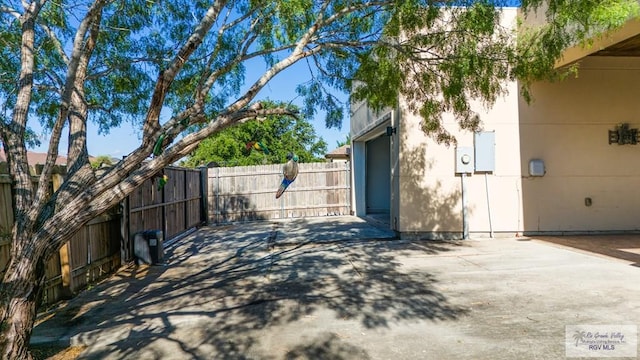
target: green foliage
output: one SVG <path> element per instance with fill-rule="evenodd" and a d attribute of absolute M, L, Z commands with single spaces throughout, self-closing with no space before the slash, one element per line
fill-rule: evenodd
<path fill-rule="evenodd" d="M 339 147 L 346 145 L 350 145 L 351 143 L 351 135 L 350 133 L 346 135 L 345 140 L 336 142 L 336 146 Z"/>
<path fill-rule="evenodd" d="M 111 156 L 107 155 L 102 155 L 95 157 L 91 162 L 91 166 L 93 169 L 97 169 L 103 166 L 103 165 L 107 166 L 111 166 L 113 165 L 113 161 Z"/>
<path fill-rule="evenodd" d="M 376 110 L 398 106 L 401 97 L 409 110 L 423 118 L 422 130 L 442 142 L 449 143 L 456 141 L 442 125 L 442 114 L 453 113 L 462 129 L 476 130 L 481 122 L 469 105 L 474 100 L 489 105 L 505 92 L 504 85 L 510 76 L 510 64 L 515 57 L 513 49 L 514 35 L 500 25 L 500 2 L 490 1 L 455 2 L 448 4 L 411 0 L 392 4 L 388 25 L 384 29 L 384 34 L 389 40 L 378 43 L 358 58 L 361 64 L 355 76 L 353 100 L 365 100 Z"/>
<path fill-rule="evenodd" d="M 533 29 L 519 28 L 517 33 L 500 25 L 501 14 L 500 8 L 505 2 L 485 0 L 478 1 L 432 2 L 409 0 L 395 3 L 388 8 L 389 20 L 383 28 L 382 40 L 357 55 L 359 66 L 350 85 L 353 85 L 352 100 L 365 100 L 375 110 L 399 106 L 401 97 L 407 109 L 423 118 L 422 129 L 444 144 L 456 141 L 442 125 L 442 116 L 446 113 L 452 114 L 462 129 L 477 130 L 482 121 L 470 106 L 471 101 L 478 101 L 489 107 L 505 92 L 505 83 L 510 80 L 520 80 L 522 94 L 529 100 L 528 86 L 535 81 L 560 79 L 576 71 L 574 66 L 556 70 L 554 65 L 566 49 L 572 46 L 590 46 L 597 37 L 639 15 L 639 6 L 636 0 L 607 0 L 603 1 L 581 0 L 522 0 L 524 11 L 533 11 L 548 2 L 546 26 Z"/>
<path fill-rule="evenodd" d="M 473 0 L 447 1 L 413 0 L 380 2 L 336 0 L 326 3 L 307 0 L 241 0 L 225 3 L 213 29 L 207 33 L 169 87 L 163 104 L 168 113 L 177 114 L 192 105 L 208 81 L 213 83 L 205 95 L 204 111 L 211 121 L 237 99 L 253 80 L 248 78 L 247 69 L 256 65 L 255 58 L 260 57 L 270 66 L 290 55 L 311 28 L 315 32 L 304 49 L 311 52 L 307 59 L 313 76 L 310 82 L 299 84 L 298 93 L 305 98 L 303 112 L 308 119 L 321 111 L 326 114 L 325 126 L 340 128 L 348 110 L 334 94 L 338 92 L 352 92 L 353 101 L 366 100 L 375 110 L 398 106 L 401 96 L 410 111 L 423 117 L 423 129 L 443 142 L 454 141 L 442 126 L 442 113 L 453 113 L 462 128 L 475 129 L 480 121 L 469 105 L 472 100 L 490 104 L 503 94 L 505 80 L 520 79 L 525 86 L 539 79 L 558 78 L 553 66 L 563 50 L 575 44 L 589 45 L 594 36 L 619 26 L 639 13 L 637 0 L 546 0 L 548 25 L 540 29 L 521 31 L 517 42 L 512 32 L 500 26 L 500 7 L 514 2 L 503 0 Z M 168 0 L 109 1 L 100 16 L 97 44 L 90 60 L 84 96 L 89 108 L 89 117 L 104 133 L 126 121 L 139 124 L 146 118 L 156 80 L 176 59 L 176 50 L 186 43 L 211 4 L 207 1 Z M 60 108 L 61 91 L 67 72 L 70 53 L 79 21 L 93 2 L 85 0 L 71 2 L 47 1 L 40 14 L 36 28 L 34 91 L 30 102 L 32 118 L 51 128 Z M 16 84 L 19 71 L 20 24 L 14 13 L 3 10 L 0 14 L 0 99 L 6 123 L 16 102 Z M 522 0 L 525 11 L 536 9 L 543 4 L 543 0 Z M 7 8 L 21 10 L 22 1 L 5 1 Z"/>
<path fill-rule="evenodd" d="M 553 0 L 549 1 L 535 0 L 522 0 L 522 7 L 525 12 L 534 12 L 537 8 L 546 4 L 547 8 L 545 14 L 546 22 L 543 26 L 531 27 L 521 24 L 517 54 L 512 71 L 512 77 L 520 80 L 522 85 L 521 90 L 526 99 L 531 98 L 527 88 L 532 82 L 540 80 L 558 80 L 577 72 L 575 66 L 570 66 L 556 70 L 555 65 L 562 55 L 563 51 L 574 46 L 591 47 L 594 41 L 602 36 L 606 36 L 607 32 L 618 28 L 631 19 L 640 16 L 640 6 L 636 0 L 604 0 L 600 1 L 584 0 Z"/>
<path fill-rule="evenodd" d="M 302 162 L 313 162 L 324 161 L 323 157 L 327 150 L 327 145 L 325 141 L 318 138 L 311 124 L 303 118 L 297 119 L 287 116 L 270 116 L 261 121 L 252 121 L 226 129 L 201 142 L 198 147 L 181 165 L 192 167 L 206 165 L 211 162 L 215 162 L 220 166 L 240 166 L 284 163 L 289 152 L 297 154 Z M 247 150 L 247 143 L 260 141 L 269 149 L 268 154 L 255 149 Z M 266 106 L 275 108 L 276 104 L 270 104 Z"/>

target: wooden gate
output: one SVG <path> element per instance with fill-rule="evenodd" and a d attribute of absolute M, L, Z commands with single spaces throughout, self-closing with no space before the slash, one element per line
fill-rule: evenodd
<path fill-rule="evenodd" d="M 126 199 L 123 223 L 123 259 L 132 259 L 132 240 L 135 233 L 148 230 L 159 230 L 163 232 L 165 241 L 175 237 L 196 226 L 206 222 L 205 208 L 204 204 L 206 197 L 203 192 L 206 188 L 201 170 L 173 167 L 168 167 L 156 176 L 147 181 L 140 186 Z M 169 178 L 164 186 L 160 186 L 160 180 L 163 174 Z"/>

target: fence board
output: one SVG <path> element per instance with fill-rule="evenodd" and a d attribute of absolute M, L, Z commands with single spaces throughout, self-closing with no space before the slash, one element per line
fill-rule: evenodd
<path fill-rule="evenodd" d="M 10 233 L 13 222 L 13 216 L 11 194 L 11 178 L 7 175 L 0 174 L 0 274 L 4 273 L 5 269 L 8 264 L 10 253 Z"/>
<path fill-rule="evenodd" d="M 55 302 L 62 298 L 63 292 L 61 277 L 60 259 L 59 254 L 55 254 L 48 262 L 46 266 L 45 272 L 46 280 L 42 296 L 42 304 L 50 304 Z"/>
<path fill-rule="evenodd" d="M 8 240 L 13 222 L 14 221 L 13 217 L 11 193 L 11 178 L 7 175 L 0 175 L 0 243 L 4 240 Z M 0 264 L 5 264 L 2 257 L 3 255 L 0 250 Z M 4 269 L 1 266 L 0 269 Z"/>
<path fill-rule="evenodd" d="M 203 191 L 201 170 L 172 167 L 164 168 L 162 173 L 144 183 L 128 197 L 128 234 L 131 239 L 136 232 L 151 230 L 162 230 L 165 238 L 170 239 L 200 224 L 203 217 L 202 211 Z M 158 186 L 158 181 L 162 174 L 167 175 L 169 179 L 161 190 Z"/>
<path fill-rule="evenodd" d="M 350 214 L 350 164 L 346 162 L 335 162 L 333 163 L 303 163 L 299 165 L 299 173 L 297 178 L 280 199 L 275 199 L 275 194 L 282 179 L 282 165 L 267 165 L 221 168 L 211 168 L 208 172 L 208 206 L 209 222 L 219 224 L 234 222 L 315 216 L 342 215 Z"/>

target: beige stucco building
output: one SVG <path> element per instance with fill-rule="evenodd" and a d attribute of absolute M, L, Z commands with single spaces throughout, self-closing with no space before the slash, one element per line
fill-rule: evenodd
<path fill-rule="evenodd" d="M 452 119 L 445 121 L 446 128 L 457 136 L 458 147 L 441 145 L 424 135 L 420 128 L 420 120 L 402 107 L 374 114 L 363 104 L 352 104 L 351 130 L 352 146 L 353 202 L 356 215 L 381 214 L 402 237 L 439 238 L 550 234 L 635 232 L 640 230 L 640 166 L 634 161 L 640 158 L 640 145 L 610 143 L 610 131 L 615 131 L 619 124 L 626 123 L 631 129 L 640 128 L 640 57 L 629 56 L 635 36 L 640 36 L 640 22 L 634 20 L 588 49 L 568 49 L 558 66 L 579 61 L 579 76 L 554 83 L 536 83 L 531 90 L 535 101 L 528 103 L 519 95 L 517 82 L 507 84 L 508 93 L 489 109 L 477 107 L 483 121 L 483 134 L 457 131 L 458 126 Z M 514 9 L 505 9 L 505 21 L 513 21 L 518 12 Z M 466 152 L 471 162 L 465 165 L 460 162 Z M 460 174 L 466 166 L 468 174 Z"/>

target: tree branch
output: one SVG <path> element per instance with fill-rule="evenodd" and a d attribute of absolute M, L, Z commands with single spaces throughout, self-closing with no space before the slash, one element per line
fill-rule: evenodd
<path fill-rule="evenodd" d="M 3 5 L 0 5 L 0 12 L 7 13 L 11 15 L 17 19 L 20 19 L 20 13 L 16 10 L 7 6 Z"/>
<path fill-rule="evenodd" d="M 151 102 L 143 126 L 143 143 L 154 142 L 153 134 L 156 134 L 159 127 L 159 118 L 167 91 L 177 75 L 191 55 L 202 43 L 206 34 L 208 33 L 225 4 L 227 0 L 217 0 L 207 11 L 192 34 L 166 70 L 162 71 L 159 75 L 151 98 Z"/>
<path fill-rule="evenodd" d="M 61 57 L 63 59 L 64 63 L 68 65 L 70 60 L 69 59 L 67 55 L 64 51 L 63 47 L 59 40 L 55 34 L 50 28 L 50 27 L 45 24 L 40 23 L 39 26 L 44 30 L 47 35 L 51 40 L 53 42 L 54 46 L 58 53 Z"/>
<path fill-rule="evenodd" d="M 57 119 L 52 129 L 49 145 L 47 158 L 40 176 L 34 204 L 31 209 L 29 216 L 32 221 L 36 220 L 47 197 L 49 181 L 57 158 L 59 144 L 63 128 L 69 114 L 73 95 L 77 90 L 78 70 L 82 65 L 82 61 L 87 62 L 93 48 L 88 49 L 84 48 L 86 34 L 100 21 L 103 8 L 111 0 L 97 0 L 92 5 L 87 12 L 85 17 L 80 24 L 76 33 L 72 52 L 67 73 L 66 81 L 62 95 L 60 108 Z M 82 78 L 79 81 L 84 81 L 84 74 L 80 74 Z M 93 36 L 97 36 L 96 32 Z"/>

